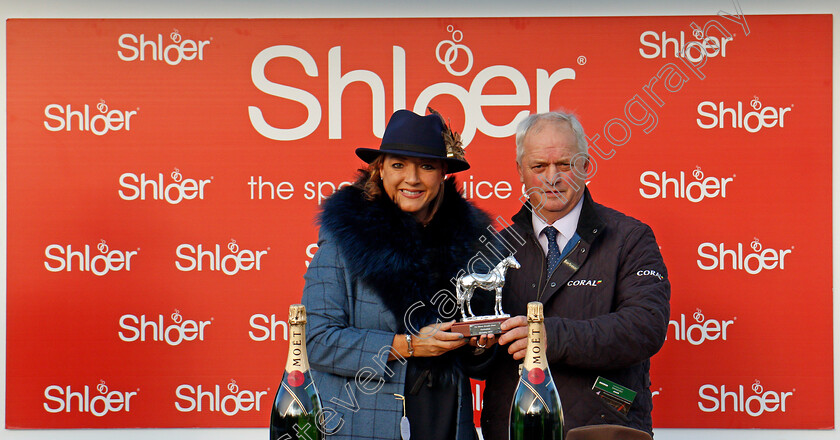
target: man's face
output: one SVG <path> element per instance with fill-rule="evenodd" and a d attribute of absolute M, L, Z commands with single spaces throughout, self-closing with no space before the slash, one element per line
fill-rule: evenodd
<path fill-rule="evenodd" d="M 576 144 L 576 139 L 570 125 L 566 123 L 557 124 L 553 122 L 539 121 L 527 134 L 523 143 L 524 148 L 522 160 L 517 166 L 521 181 L 525 186 L 531 204 L 545 221 L 550 224 L 568 214 L 578 202 L 584 193 L 586 171 L 588 164 L 579 153 Z"/>

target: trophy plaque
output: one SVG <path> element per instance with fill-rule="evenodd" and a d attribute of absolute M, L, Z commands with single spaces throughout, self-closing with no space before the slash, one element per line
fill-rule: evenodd
<path fill-rule="evenodd" d="M 457 301 L 461 314 L 461 320 L 452 326 L 451 331 L 462 334 L 467 337 L 502 333 L 500 326 L 510 315 L 504 313 L 502 309 L 502 290 L 505 283 L 505 276 L 508 268 L 520 269 L 520 263 L 511 255 L 504 259 L 486 274 L 465 274 L 458 277 L 456 283 Z M 476 316 L 471 309 L 470 302 L 476 288 L 495 292 L 494 315 Z"/>

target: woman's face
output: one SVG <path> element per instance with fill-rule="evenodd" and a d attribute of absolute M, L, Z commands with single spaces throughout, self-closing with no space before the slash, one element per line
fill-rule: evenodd
<path fill-rule="evenodd" d="M 432 202 L 441 190 L 445 174 L 442 160 L 399 156 L 386 154 L 380 170 L 383 186 L 388 196 L 405 212 L 412 213 L 417 219 L 422 220 L 427 217 Z"/>

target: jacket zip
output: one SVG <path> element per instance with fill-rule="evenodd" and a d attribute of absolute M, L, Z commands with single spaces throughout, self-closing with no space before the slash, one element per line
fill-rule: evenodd
<path fill-rule="evenodd" d="M 546 285 L 541 288 L 538 295 L 538 301 L 541 301 L 542 294 L 544 294 L 545 290 L 548 286 L 549 282 L 548 281 L 553 275 L 553 274 L 563 263 L 569 256 L 573 255 L 579 246 L 582 240 L 579 240 L 575 245 L 572 250 L 569 251 L 561 260 L 557 265 L 552 273 L 547 275 L 546 280 Z M 545 265 L 547 259 L 545 255 L 543 259 L 543 272 L 547 271 Z"/>
<path fill-rule="evenodd" d="M 537 300 L 539 300 L 542 294 L 542 290 L 544 290 L 542 283 L 542 279 L 541 276 L 538 280 L 537 286 L 538 296 Z M 540 274 L 545 273 L 547 269 L 546 266 L 546 256 L 547 255 L 543 254 L 543 258 L 541 260 L 541 270 Z M 533 244 L 537 245 L 537 248 L 541 249 L 541 246 L 536 238 L 532 234 L 528 234 Z M 546 285 L 548 282 L 548 277 L 546 280 Z"/>

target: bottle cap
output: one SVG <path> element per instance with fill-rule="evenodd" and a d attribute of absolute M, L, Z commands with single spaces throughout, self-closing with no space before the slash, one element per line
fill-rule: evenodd
<path fill-rule="evenodd" d="M 543 304 L 539 302 L 529 302 L 527 305 L 527 320 L 530 322 L 543 321 Z"/>
<path fill-rule="evenodd" d="M 304 305 L 300 304 L 294 304 L 289 306 L 289 318 L 288 322 L 290 325 L 301 324 L 306 324 L 306 310 Z"/>

